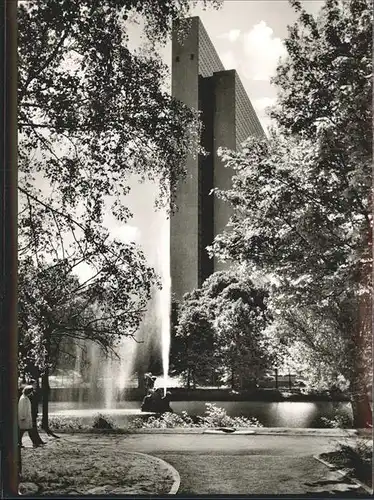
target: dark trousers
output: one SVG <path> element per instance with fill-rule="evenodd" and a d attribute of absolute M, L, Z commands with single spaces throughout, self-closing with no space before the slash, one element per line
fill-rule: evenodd
<path fill-rule="evenodd" d="M 42 440 L 41 440 L 36 427 L 27 430 L 23 429 L 19 429 L 19 446 L 22 446 L 22 438 L 25 432 L 28 432 L 28 434 L 32 442 L 33 446 L 36 446 L 42 443 Z"/>
<path fill-rule="evenodd" d="M 41 438 L 39 434 L 39 433 L 36 422 L 32 424 L 34 425 L 33 426 L 31 430 L 31 431 L 33 435 L 33 443 L 36 444 L 44 444 L 44 443 Z"/>
<path fill-rule="evenodd" d="M 21 448 L 22 444 L 22 438 L 25 432 L 28 432 L 28 434 L 33 444 L 33 445 L 37 443 L 33 440 L 35 440 L 35 436 L 32 431 L 32 429 L 19 429 L 19 445 Z"/>

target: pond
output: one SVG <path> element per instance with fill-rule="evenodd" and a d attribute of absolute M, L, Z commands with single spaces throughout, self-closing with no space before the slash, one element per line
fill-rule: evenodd
<path fill-rule="evenodd" d="M 344 402 L 287 402 L 233 401 L 217 401 L 212 402 L 219 407 L 224 408 L 229 416 L 256 417 L 264 427 L 314 428 L 321 427 L 321 417 L 333 418 L 337 413 L 352 418 L 351 404 Z M 140 402 L 129 401 L 118 403 L 114 409 L 99 408 L 89 403 L 65 402 L 50 402 L 50 415 L 85 417 L 91 417 L 99 412 L 111 415 L 119 427 L 126 419 L 126 415 L 139 413 L 140 407 Z M 202 401 L 172 401 L 171 406 L 175 413 L 185 411 L 191 416 L 204 415 L 206 408 L 206 403 Z"/>

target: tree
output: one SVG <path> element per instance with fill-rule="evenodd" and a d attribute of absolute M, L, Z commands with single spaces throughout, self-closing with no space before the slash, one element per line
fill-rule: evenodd
<path fill-rule="evenodd" d="M 81 281 L 72 272 L 68 262 L 60 260 L 56 266 L 36 266 L 30 258 L 21 262 L 19 272 L 19 327 L 20 337 L 19 348 L 20 370 L 29 373 L 37 380 L 42 376 L 43 403 L 43 428 L 48 430 L 48 412 L 49 374 L 56 366 L 67 339 L 77 346 L 82 342 L 92 341 L 97 344 L 107 353 L 112 352 L 121 336 L 134 336 L 141 320 L 149 298 L 152 284 L 157 283 L 153 270 L 143 264 L 137 263 L 137 274 L 132 273 L 133 262 L 138 260 L 138 250 L 134 247 L 131 252 L 127 246 L 114 241 L 112 245 L 117 247 L 117 252 L 122 258 L 117 264 L 114 272 L 112 268 L 98 269 L 95 275 L 85 281 Z"/>
<path fill-rule="evenodd" d="M 173 339 L 171 351 L 171 364 L 174 373 L 182 375 L 186 382 L 187 388 L 190 388 L 191 382 L 194 388 L 198 384 L 207 384 L 211 383 L 215 373 L 218 369 L 217 358 L 215 354 L 215 337 L 212 323 L 206 308 L 206 304 L 202 301 L 198 293 L 192 292 L 181 306 L 176 334 Z"/>
<path fill-rule="evenodd" d="M 232 388 L 249 388 L 256 384 L 257 379 L 271 364 L 272 358 L 269 340 L 263 332 L 269 320 L 266 305 L 266 292 L 254 286 L 252 282 L 241 275 L 238 270 L 216 272 L 203 283 L 202 287 L 186 295 L 180 305 L 175 340 L 178 348 L 174 348 L 176 352 L 172 360 L 177 372 L 187 373 L 187 379 L 201 377 L 201 381 L 206 384 L 212 381 L 221 382 L 225 376 L 229 376 Z"/>
<path fill-rule="evenodd" d="M 370 416 L 366 384 L 371 372 L 371 244 L 372 240 L 370 204 L 371 168 L 371 37 L 372 15 L 371 2 L 364 0 L 326 1 L 317 20 L 305 12 L 297 1 L 290 2 L 301 15 L 285 41 L 289 57 L 280 64 L 274 82 L 280 88 L 278 103 L 272 113 L 278 124 L 278 130 L 272 131 L 269 140 L 249 140 L 241 152 L 221 151 L 224 162 L 235 170 L 231 190 L 216 193 L 232 205 L 234 214 L 226 231 L 216 238 L 212 248 L 216 256 L 247 264 L 250 273 L 260 272 L 274 284 L 270 304 L 274 318 L 282 327 L 283 335 L 302 343 L 314 351 L 329 372 L 334 349 L 336 371 L 346 380 L 351 395 L 355 425 L 363 428 Z"/>
<path fill-rule="evenodd" d="M 291 4 L 299 15 L 297 22 L 289 28 L 289 33 L 285 43 L 289 57 L 280 64 L 273 82 L 278 88 L 277 104 L 271 114 L 286 136 L 295 134 L 311 138 L 316 137 L 321 126 L 328 128 L 335 139 L 336 151 L 344 164 L 356 158 L 365 162 L 372 158 L 372 136 L 370 132 L 372 127 L 372 44 L 373 4 L 372 0 L 326 0 L 316 20 L 303 9 L 299 0 L 290 0 Z M 352 180 L 349 175 L 346 184 L 350 189 L 353 203 L 360 204 L 360 193 L 355 201 Z M 360 160 L 357 173 L 363 168 Z"/>
<path fill-rule="evenodd" d="M 227 303 L 225 307 L 216 318 L 214 325 L 217 333 L 220 356 L 222 363 L 226 368 L 229 373 L 229 378 L 232 389 L 251 389 L 256 388 L 258 380 L 272 365 L 273 359 L 268 348 L 269 339 L 264 335 L 264 318 L 261 311 L 255 310 L 251 305 L 244 303 L 243 299 L 239 299 L 234 302 Z"/>

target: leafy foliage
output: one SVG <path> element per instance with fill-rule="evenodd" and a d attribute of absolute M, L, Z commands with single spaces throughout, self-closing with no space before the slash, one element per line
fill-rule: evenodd
<path fill-rule="evenodd" d="M 91 430 L 92 432 L 92 427 L 85 424 L 82 418 L 76 417 L 69 417 L 69 418 L 57 416 L 51 416 L 49 420 L 49 424 L 50 428 L 56 431 L 61 432 L 79 432 Z M 41 426 L 41 418 L 39 423 Z"/>
<path fill-rule="evenodd" d="M 94 429 L 111 430 L 115 429 L 116 425 L 112 418 L 106 415 L 100 414 L 100 413 L 94 417 L 93 425 L 92 425 Z"/>
<path fill-rule="evenodd" d="M 299 15 L 298 21 L 289 28 L 289 34 L 285 42 L 289 58 L 278 66 L 277 74 L 273 80 L 279 91 L 277 105 L 271 113 L 286 134 L 300 134 L 307 137 L 316 137 L 320 128 L 326 128 L 338 144 L 341 139 L 340 147 L 336 152 L 342 154 L 343 158 L 367 160 L 372 156 L 372 135 L 368 133 L 372 126 L 372 44 L 373 4 L 372 0 L 326 0 L 319 16 L 315 19 L 304 10 L 298 0 L 291 0 L 291 4 Z"/>
<path fill-rule="evenodd" d="M 175 342 L 177 345 L 172 347 L 172 357 L 171 362 L 174 368 L 173 372 L 184 374 L 187 386 L 192 382 L 194 386 L 199 383 L 203 383 L 211 378 L 212 373 L 217 367 L 217 360 L 214 355 L 215 338 L 212 324 L 204 306 L 200 303 L 193 301 L 190 308 L 181 309 L 178 331 L 175 337 Z"/>
<path fill-rule="evenodd" d="M 184 428 L 195 427 L 191 418 L 184 412 L 181 415 L 174 413 L 167 412 L 157 417 L 151 416 L 146 420 L 142 419 L 138 419 L 134 420 L 133 425 L 137 428 L 158 428 L 162 429 L 169 428 Z"/>
<path fill-rule="evenodd" d="M 372 439 L 364 438 L 358 438 L 353 445 L 347 438 L 345 442 L 340 442 L 337 446 L 335 451 L 328 453 L 322 454 L 322 457 L 336 467 L 342 468 L 346 471 L 348 476 L 355 478 L 365 483 L 367 486 L 372 487 L 372 475 L 373 443 Z"/>
<path fill-rule="evenodd" d="M 211 428 L 218 427 L 248 428 L 249 427 L 262 427 L 262 424 L 256 419 L 252 417 L 249 418 L 245 417 L 229 417 L 224 409 L 219 407 L 213 403 L 206 403 L 206 411 L 204 416 L 200 418 L 200 426 Z"/>
<path fill-rule="evenodd" d="M 323 425 L 324 428 L 337 428 L 342 429 L 346 428 L 349 429 L 352 427 L 352 423 L 351 419 L 348 415 L 344 414 L 338 414 L 338 413 L 332 418 L 324 417 L 320 417 L 320 420 Z"/>
<path fill-rule="evenodd" d="M 175 339 L 177 346 L 176 353 L 171 360 L 176 373 L 183 373 L 189 384 L 191 378 L 195 383 L 219 382 L 230 373 L 232 387 L 245 388 L 254 384 L 259 376 L 268 368 L 272 358 L 268 349 L 269 340 L 262 334 L 269 319 L 266 307 L 266 292 L 256 288 L 251 281 L 240 275 L 237 270 L 216 272 L 204 282 L 201 288 L 186 295 L 180 307 Z"/>
<path fill-rule="evenodd" d="M 137 419 L 135 425 L 141 428 L 189 428 L 193 427 L 198 428 L 206 428 L 229 427 L 238 428 L 263 427 L 258 420 L 254 418 L 240 417 L 230 417 L 223 408 L 218 407 L 213 403 L 206 403 L 206 410 L 204 416 L 199 416 L 196 421 L 184 411 L 180 414 L 170 413 L 166 413 L 158 417 L 151 417 L 147 420 Z"/>

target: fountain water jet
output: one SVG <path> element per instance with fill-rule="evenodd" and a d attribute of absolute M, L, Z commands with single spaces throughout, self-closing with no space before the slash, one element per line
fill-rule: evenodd
<path fill-rule="evenodd" d="M 132 374 L 136 350 L 136 343 L 132 338 L 124 337 L 120 339 L 117 349 L 118 358 L 112 356 L 106 359 L 104 373 L 104 403 L 107 410 L 115 407 L 118 396 L 123 393 Z"/>
<path fill-rule="evenodd" d="M 166 395 L 167 387 L 167 383 L 169 368 L 170 342 L 170 323 L 171 301 L 171 287 L 170 264 L 170 256 L 169 252 L 170 246 L 170 227 L 168 219 L 166 224 L 164 224 L 164 232 L 163 244 L 161 247 L 161 270 L 162 288 L 159 293 L 160 301 L 161 329 L 161 349 L 164 385 L 164 395 Z"/>
<path fill-rule="evenodd" d="M 120 340 L 116 351 L 120 359 L 106 357 L 100 348 L 92 342 L 86 342 L 84 360 L 78 359 L 76 368 L 80 370 L 83 365 L 86 376 L 82 392 L 88 393 L 89 404 L 95 404 L 97 409 L 114 409 L 121 405 L 118 396 L 122 399 L 124 388 L 129 387 L 130 377 L 137 374 L 140 380 L 146 371 L 156 370 L 163 373 L 163 388 L 165 394 L 168 382 L 170 340 L 171 283 L 170 272 L 170 222 L 165 211 L 154 211 L 155 188 L 152 184 L 146 182 L 138 185 L 130 204 L 134 215 L 131 227 L 133 231 L 126 231 L 141 248 L 149 265 L 153 267 L 161 279 L 162 290 L 154 289 L 143 321 L 136 335 L 137 340 L 143 343 L 137 343 L 131 338 L 124 338 Z M 120 233 L 122 228 L 117 226 L 116 231 Z M 135 387 L 135 382 L 131 380 L 131 387 Z M 97 310 L 99 316 L 102 312 Z"/>
<path fill-rule="evenodd" d="M 118 359 L 109 359 L 105 361 L 104 391 L 105 409 L 116 407 L 116 394 L 122 393 L 130 376 L 137 372 L 140 376 L 150 370 L 149 364 L 152 356 L 157 358 L 162 363 L 164 395 L 166 393 L 169 368 L 170 340 L 171 285 L 170 268 L 170 222 L 165 213 L 159 212 L 158 224 L 148 228 L 147 233 L 143 232 L 144 240 L 139 242 L 150 265 L 154 267 L 161 280 L 162 289 L 153 289 L 152 298 L 148 305 L 147 311 L 135 338 L 142 343 L 137 344 L 133 339 L 124 337 L 120 342 L 117 348 Z"/>

